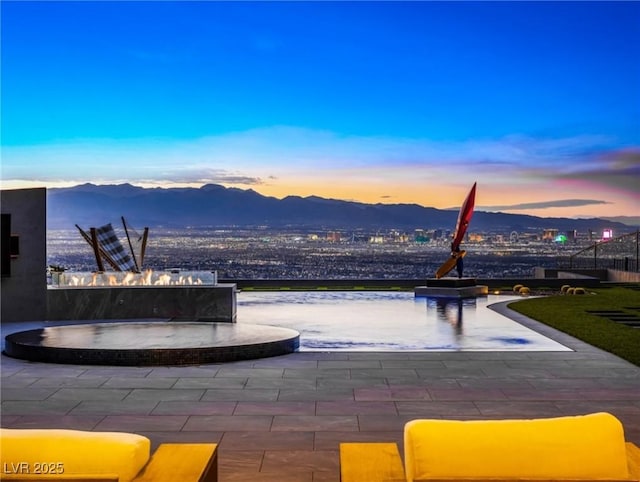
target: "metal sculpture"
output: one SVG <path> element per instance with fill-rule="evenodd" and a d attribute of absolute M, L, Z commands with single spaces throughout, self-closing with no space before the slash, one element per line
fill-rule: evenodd
<path fill-rule="evenodd" d="M 457 267 L 458 277 L 462 279 L 463 271 L 463 259 L 467 251 L 459 249 L 473 214 L 475 204 L 476 184 L 475 182 L 461 207 L 458 217 L 451 245 L 451 255 L 449 259 L 442 264 L 436 273 L 436 279 L 439 279 L 446 275 L 455 267 Z"/>

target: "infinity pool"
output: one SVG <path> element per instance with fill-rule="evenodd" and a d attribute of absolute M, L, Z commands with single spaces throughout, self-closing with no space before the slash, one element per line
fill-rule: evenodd
<path fill-rule="evenodd" d="M 463 299 L 415 297 L 413 293 L 403 292 L 242 292 L 237 295 L 237 323 L 263 324 L 294 329 L 300 333 L 300 351 L 564 351 L 570 349 L 488 308 L 493 303 L 515 299 L 519 297 L 490 295 L 485 297 Z"/>

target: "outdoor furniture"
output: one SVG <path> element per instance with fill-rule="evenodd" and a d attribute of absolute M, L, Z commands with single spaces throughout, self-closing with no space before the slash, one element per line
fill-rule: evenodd
<path fill-rule="evenodd" d="M 640 481 L 640 449 L 633 444 L 625 441 L 622 423 L 612 415 L 605 412 L 580 416 L 525 420 L 456 421 L 452 420 L 414 420 L 406 423 L 404 433 L 404 466 L 396 443 L 346 443 L 340 445 L 341 482 L 389 482 L 452 481 L 456 480 L 475 481 L 483 480 L 502 481 Z"/>
<path fill-rule="evenodd" d="M 2 468 L 1 480 L 11 481 L 54 481 L 59 482 L 76 481 L 155 482 L 163 481 L 198 482 L 217 482 L 217 444 L 161 444 L 150 457 L 150 439 L 136 434 L 115 432 L 90 432 L 74 430 L 44 429 L 2 429 L 0 431 L 0 461 Z"/>
<path fill-rule="evenodd" d="M 81 235 L 93 250 L 96 261 L 98 271 L 101 272 L 105 270 L 104 261 L 114 270 L 117 271 L 141 272 L 143 264 L 149 230 L 146 226 L 142 234 L 137 233 L 133 228 L 128 225 L 124 217 L 121 218 L 128 245 L 129 251 L 126 250 L 117 235 L 111 223 L 105 225 L 98 228 L 91 227 L 88 232 L 84 231 L 79 225 L 75 225 Z"/>

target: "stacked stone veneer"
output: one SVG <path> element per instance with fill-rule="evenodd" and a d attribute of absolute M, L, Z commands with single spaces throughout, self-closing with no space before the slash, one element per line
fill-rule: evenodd
<path fill-rule="evenodd" d="M 214 286 L 160 286 L 148 287 L 142 286 L 126 287 L 82 287 L 48 288 L 47 293 L 48 310 L 47 315 L 48 320 L 136 319 L 145 318 L 165 318 L 177 320 L 189 320 L 231 322 L 236 322 L 236 284 L 219 284 Z"/>

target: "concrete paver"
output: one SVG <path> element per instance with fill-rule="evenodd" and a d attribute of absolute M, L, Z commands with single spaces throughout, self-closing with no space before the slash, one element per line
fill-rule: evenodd
<path fill-rule="evenodd" d="M 551 328 L 508 311 L 517 321 L 575 350 L 566 352 L 396 352 L 392 353 L 302 352 L 280 357 L 223 364 L 179 367 L 110 367 L 42 364 L 1 357 L 1 426 L 16 428 L 65 428 L 136 432 L 151 438 L 154 447 L 165 442 L 219 442 L 219 472 L 221 482 L 339 482 L 338 443 L 364 441 L 397 442 L 402 450 L 402 432 L 405 422 L 417 418 L 493 419 L 547 417 L 609 411 L 622 420 L 627 438 L 640 445 L 640 368 Z"/>

